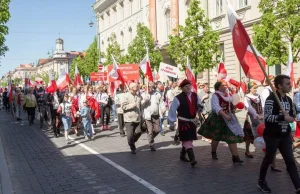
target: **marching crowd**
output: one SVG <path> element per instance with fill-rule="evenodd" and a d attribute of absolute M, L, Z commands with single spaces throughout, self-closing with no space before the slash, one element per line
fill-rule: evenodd
<path fill-rule="evenodd" d="M 238 154 L 237 143 L 245 142 L 246 149 L 245 157 L 254 158 L 249 149 L 250 144 L 258 137 L 257 128 L 263 122 L 265 126 L 263 136 L 266 144 L 265 155 L 261 167 L 257 187 L 267 193 L 271 192 L 265 179 L 269 165 L 273 171 L 281 172 L 276 165 L 276 153 L 278 149 L 283 157 L 297 193 L 300 193 L 300 181 L 293 155 L 293 146 L 298 146 L 291 134 L 294 117 L 297 121 L 295 137 L 300 137 L 300 93 L 296 92 L 292 99 L 287 95 L 291 90 L 290 78 L 284 75 L 268 76 L 275 88 L 281 104 L 285 111 L 281 111 L 270 86 L 266 85 L 261 95 L 257 93 L 258 85 L 254 82 L 247 83 L 243 80 L 238 88 L 230 85 L 224 80 L 218 81 L 214 84 L 214 92 L 210 92 L 208 83 L 198 85 L 198 92 L 193 92 L 191 82 L 186 79 L 181 79 L 176 82 L 170 81 L 166 84 L 159 81 L 155 83 L 149 82 L 144 86 L 132 81 L 129 85 L 120 85 L 112 96 L 108 91 L 108 85 L 102 83 L 96 86 L 88 85 L 70 86 L 64 91 L 59 91 L 49 94 L 45 90 L 46 85 L 39 88 L 28 88 L 24 94 L 20 88 L 16 87 L 10 104 L 6 88 L 3 93 L 3 103 L 6 110 L 11 110 L 18 121 L 21 120 L 21 114 L 23 110 L 27 112 L 29 125 L 34 124 L 34 119 L 39 118 L 41 129 L 46 121 L 48 128 L 52 129 L 57 138 L 60 133 L 60 129 L 63 125 L 66 143 L 70 145 L 69 132 L 74 132 L 77 136 L 82 127 L 85 139 L 92 139 L 95 134 L 94 126 L 100 125 L 100 130 L 109 130 L 111 112 L 114 120 L 118 122 L 118 127 L 121 137 L 127 136 L 128 143 L 132 154 L 136 154 L 136 148 L 135 143 L 143 133 L 147 133 L 148 144 L 151 151 L 155 151 L 155 137 L 159 134 L 164 135 L 163 123 L 166 118 L 170 130 L 175 132 L 174 141 L 183 143 L 180 153 L 180 160 L 187 162 L 193 167 L 198 163 L 195 158 L 193 141 L 197 139 L 197 134 L 201 135 L 203 140 L 211 142 L 211 155 L 213 160 L 218 160 L 217 148 L 220 141 L 227 143 L 232 156 L 232 162 L 236 164 L 242 164 L 243 162 Z M 244 109 L 248 112 L 243 126 L 241 126 L 235 113 L 239 109 Z M 237 105 L 236 99 L 243 102 L 244 108 Z M 237 99 L 236 92 L 242 97 Z"/>

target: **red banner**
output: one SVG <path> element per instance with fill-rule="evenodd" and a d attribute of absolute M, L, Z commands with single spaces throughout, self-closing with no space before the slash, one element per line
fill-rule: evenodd
<path fill-rule="evenodd" d="M 121 72 L 122 73 L 125 80 L 126 81 L 134 80 L 138 80 L 140 79 L 139 66 L 138 64 L 121 64 L 118 66 Z M 113 65 L 109 65 L 108 68 L 108 72 L 111 72 Z M 108 80 L 111 82 L 116 81 L 116 80 L 109 76 Z"/>
<path fill-rule="evenodd" d="M 107 81 L 107 72 L 93 72 L 91 73 L 90 74 L 90 81 Z"/>

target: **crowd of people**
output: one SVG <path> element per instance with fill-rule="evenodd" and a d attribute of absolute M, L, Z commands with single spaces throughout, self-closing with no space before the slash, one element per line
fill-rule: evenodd
<path fill-rule="evenodd" d="M 88 85 L 70 86 L 64 91 L 59 91 L 52 93 L 46 93 L 45 86 L 38 88 L 28 88 L 24 94 L 21 88 L 16 87 L 13 96 L 12 103 L 8 101 L 7 88 L 3 93 L 3 102 L 6 110 L 11 110 L 18 121 L 22 119 L 21 114 L 23 110 L 27 112 L 29 125 L 34 124 L 34 119 L 39 118 L 41 129 L 46 122 L 47 127 L 52 129 L 57 138 L 61 134 L 60 129 L 62 125 L 67 145 L 71 143 L 69 136 L 71 131 L 78 135 L 82 129 L 86 139 L 93 139 L 95 132 L 94 127 L 100 124 L 100 130 L 109 130 L 111 112 L 114 120 L 118 122 L 118 127 L 121 138 L 127 136 L 128 144 L 132 154 L 136 154 L 136 148 L 135 143 L 143 133 L 147 133 L 148 144 L 151 151 L 155 151 L 155 138 L 158 134 L 165 135 L 163 124 L 168 123 L 169 129 L 175 132 L 174 142 L 181 142 L 182 146 L 179 156 L 180 160 L 187 162 L 193 167 L 197 164 L 195 155 L 193 141 L 197 140 L 197 133 L 202 136 L 202 139 L 211 143 L 211 156 L 213 160 L 218 160 L 217 148 L 220 141 L 227 143 L 232 156 L 232 161 L 235 165 L 244 163 L 238 153 L 237 144 L 245 142 L 245 157 L 254 158 L 249 148 L 254 139 L 258 137 L 257 128 L 261 123 L 265 123 L 264 138 L 266 145 L 265 156 L 261 165 L 258 188 L 265 192 L 271 192 L 265 179 L 269 165 L 273 171 L 280 172 L 276 164 L 276 153 L 278 149 L 283 157 L 297 193 L 300 193 L 300 181 L 293 155 L 293 148 L 298 146 L 297 142 L 293 144 L 292 127 L 295 116 L 297 121 L 295 137 L 300 137 L 300 93 L 296 91 L 293 100 L 287 95 L 291 90 L 290 78 L 284 75 L 268 76 L 276 90 L 276 93 L 284 110 L 281 110 L 269 85 L 266 84 L 261 95 L 257 93 L 258 84 L 254 82 L 247 83 L 244 78 L 238 87 L 233 86 L 223 80 L 217 81 L 214 85 L 214 92 L 210 92 L 209 83 L 198 84 L 198 93 L 194 92 L 191 82 L 186 79 L 180 79 L 175 82 L 170 81 L 166 84 L 159 81 L 155 83 L 149 82 L 145 85 L 141 85 L 137 82 L 132 82 L 127 85 L 120 85 L 113 95 L 108 92 L 108 85 L 102 83 L 96 86 Z M 243 127 L 236 116 L 237 107 L 233 102 L 233 96 L 237 92 L 241 96 L 240 100 L 244 103 L 247 113 Z"/>

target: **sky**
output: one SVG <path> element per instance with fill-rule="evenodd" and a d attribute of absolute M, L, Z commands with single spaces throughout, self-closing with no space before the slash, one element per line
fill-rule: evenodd
<path fill-rule="evenodd" d="M 21 64 L 37 63 L 38 59 L 48 57 L 48 51 L 51 53 L 55 48 L 55 40 L 60 37 L 64 40 L 64 47 L 65 51 L 81 51 L 86 50 L 93 41 L 93 39 L 96 35 L 96 23 L 95 15 L 91 6 L 95 3 L 96 0 L 11 0 L 10 9 L 11 18 L 7 24 L 9 31 L 9 35 L 7 35 L 5 44 L 9 47 L 9 51 L 5 55 L 0 57 L 0 77 L 9 71 L 13 70 Z M 91 28 L 88 24 L 91 20 L 95 23 L 94 27 Z"/>

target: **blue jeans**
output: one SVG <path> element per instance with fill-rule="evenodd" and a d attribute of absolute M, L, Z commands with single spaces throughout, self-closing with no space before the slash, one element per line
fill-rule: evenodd
<path fill-rule="evenodd" d="M 92 137 L 93 135 L 91 125 L 91 119 L 89 118 L 82 118 L 82 122 L 84 129 L 84 135 L 87 136 Z"/>
<path fill-rule="evenodd" d="M 116 113 L 116 108 L 115 104 L 112 104 L 112 112 L 114 120 L 118 119 L 117 118 Z"/>
<path fill-rule="evenodd" d="M 69 131 L 71 128 L 72 120 L 71 116 L 62 116 L 62 120 L 64 128 L 65 131 Z"/>
<path fill-rule="evenodd" d="M 164 132 L 163 126 L 164 116 L 162 117 L 160 117 L 159 120 L 160 131 L 161 133 Z"/>

